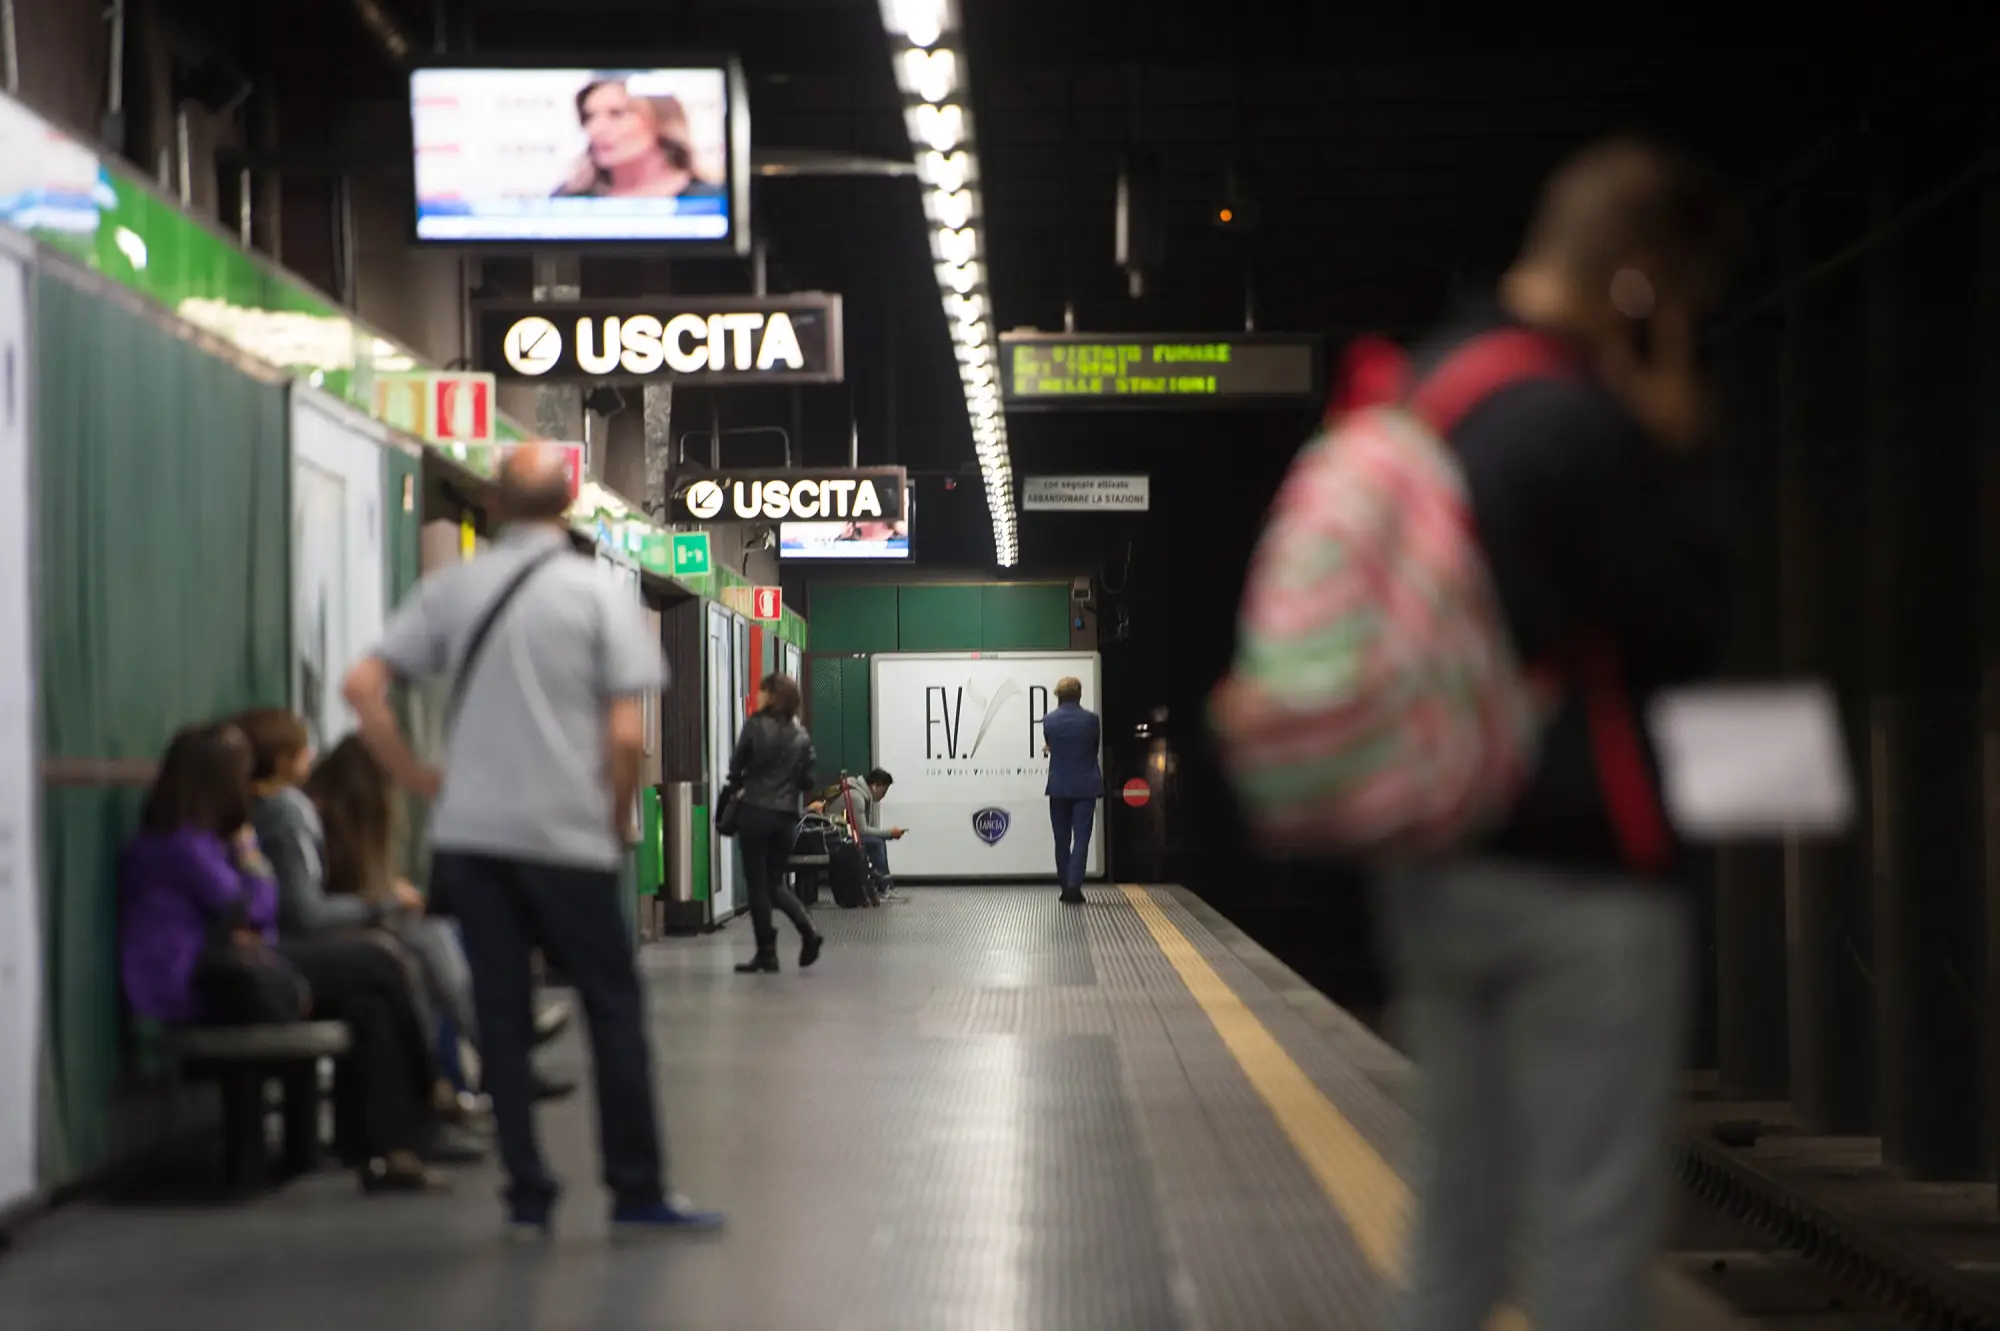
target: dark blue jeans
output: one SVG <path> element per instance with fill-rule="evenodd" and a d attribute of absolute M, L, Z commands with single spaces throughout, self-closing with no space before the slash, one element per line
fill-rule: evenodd
<path fill-rule="evenodd" d="M 525 1207 L 547 1206 L 557 1193 L 535 1137 L 530 1066 L 534 1021 L 530 958 L 536 947 L 573 982 L 588 1020 L 605 1182 L 622 1204 L 657 1204 L 664 1196 L 664 1171 L 642 992 L 629 928 L 619 903 L 617 873 L 537 864 L 504 858 L 440 851 L 433 857 L 433 892 L 453 902 L 471 969 L 481 1037 L 483 1085 L 491 1099 L 503 1161 L 510 1178 L 509 1201 Z"/>
<path fill-rule="evenodd" d="M 866 860 L 874 874 L 878 885 L 883 891 L 894 887 L 888 855 L 886 838 L 863 834 L 859 840 Z"/>
<path fill-rule="evenodd" d="M 1079 799 L 1050 797 L 1050 807 L 1058 881 L 1065 890 L 1080 889 L 1085 879 L 1097 803 L 1096 797 Z"/>

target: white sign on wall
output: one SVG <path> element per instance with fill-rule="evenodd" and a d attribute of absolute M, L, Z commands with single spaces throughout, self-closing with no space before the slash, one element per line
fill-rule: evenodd
<path fill-rule="evenodd" d="M 292 388 L 294 707 L 305 719 L 313 742 L 323 752 L 356 727 L 358 721 L 340 693 L 347 670 L 379 643 L 385 627 L 384 508 L 384 457 L 377 426 L 326 397 L 298 384 Z"/>
<path fill-rule="evenodd" d="M 894 785 L 880 813 L 881 824 L 908 828 L 908 836 L 890 846 L 891 867 L 898 876 L 963 881 L 1015 877 L 1055 877 L 1054 844 L 1045 792 L 1049 764 L 1042 752 L 1041 718 L 1055 706 L 1054 685 L 1067 675 L 1083 682 L 1083 706 L 1100 712 L 1100 660 L 1095 653 L 878 654 L 870 663 L 874 762 L 894 776 Z M 1104 869 L 1103 819 L 1100 815 L 1089 853 L 1088 874 L 1098 876 Z"/>
<path fill-rule="evenodd" d="M 33 618 L 34 535 L 30 358 L 25 265 L 10 253 L 0 249 L 0 536 L 11 552 L 0 556 L 0 1211 L 33 1196 L 37 1186 L 39 1054 L 43 1022 L 42 931 L 39 914 L 36 652 Z"/>
<path fill-rule="evenodd" d="M 1114 476 L 1031 476 L 1023 479 L 1022 511 L 1127 512 L 1147 512 L 1150 504 L 1150 477 L 1143 475 Z"/>

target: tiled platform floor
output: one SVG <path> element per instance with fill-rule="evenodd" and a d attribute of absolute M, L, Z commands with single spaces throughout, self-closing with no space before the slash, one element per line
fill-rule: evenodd
<path fill-rule="evenodd" d="M 12 1331 L 486 1331 L 820 1331 L 1295 1331 L 1378 1326 L 1382 1266 L 1392 1262 L 1401 1186 L 1381 1160 L 1398 1158 L 1408 1125 L 1395 1093 L 1405 1073 L 1398 1057 L 1192 899 L 1172 890 L 1093 889 L 1087 907 L 1061 908 L 1052 889 L 931 888 L 888 910 L 818 914 L 833 942 L 815 971 L 749 978 L 731 974 L 748 928 L 647 949 L 657 1060 L 677 1187 L 732 1214 L 722 1237 L 631 1246 L 606 1245 L 587 1098 L 544 1111 L 545 1140 L 571 1185 L 557 1241 L 546 1250 L 499 1244 L 495 1173 L 465 1170 L 448 1196 L 362 1201 L 338 1175 L 312 1180 L 245 1208 L 166 1211 L 75 1206 L 32 1228 L 0 1269 L 0 1327 Z M 1675 1284 L 1671 1328 L 1728 1326 L 1727 1319 Z M 581 1071 L 574 1036 L 558 1054 Z"/>

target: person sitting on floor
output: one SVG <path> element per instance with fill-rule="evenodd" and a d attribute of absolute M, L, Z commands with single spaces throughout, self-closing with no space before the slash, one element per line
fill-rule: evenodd
<path fill-rule="evenodd" d="M 349 735 L 315 764 L 301 787 L 321 830 L 319 863 L 322 889 L 328 902 L 395 904 L 383 924 L 420 958 L 428 985 L 449 1029 L 441 1057 L 463 1086 L 456 1045 L 461 1038 L 477 1052 L 479 1043 L 471 974 L 455 924 L 406 908 L 413 898 L 421 908 L 422 895 L 391 868 L 398 813 L 393 785 L 386 770 L 357 735 Z M 569 1023 L 569 1004 L 554 1000 L 536 1013 L 535 1041 L 547 1044 Z M 534 1094 L 541 1101 L 564 1097 L 575 1091 L 576 1083 L 537 1071 L 534 1077 Z"/>
<path fill-rule="evenodd" d="M 380 949 L 336 938 L 295 944 L 279 940 L 278 888 L 249 821 L 252 755 L 248 740 L 235 727 L 206 725 L 187 728 L 172 738 L 146 799 L 139 830 L 124 849 L 120 864 L 119 964 L 126 996 L 139 1016 L 170 1024 L 260 1024 L 322 1018 L 346 1023 L 353 1042 L 336 1089 L 343 1151 L 366 1193 L 423 1190 L 441 1185 L 422 1160 L 432 1125 L 427 1110 L 432 1067 L 422 1025 L 398 962 Z"/>

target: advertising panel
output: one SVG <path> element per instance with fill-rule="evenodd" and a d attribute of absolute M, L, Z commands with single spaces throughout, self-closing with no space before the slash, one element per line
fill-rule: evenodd
<path fill-rule="evenodd" d="M 912 555 L 912 532 L 915 490 L 905 489 L 901 520 L 839 521 L 784 521 L 779 524 L 779 552 L 781 560 L 852 561 L 909 560 Z"/>
<path fill-rule="evenodd" d="M 38 852 L 40 839 L 34 602 L 34 495 L 26 266 L 8 250 L 0 249 L 0 537 L 10 548 L 0 563 L 0 1212 L 29 1198 L 37 1190 L 39 1057 L 44 1005 Z"/>
<path fill-rule="evenodd" d="M 731 64 L 707 63 L 682 67 L 632 69 L 427 67 L 410 75 L 417 237 L 420 241 L 523 245 L 562 243 L 641 243 L 707 251 L 735 251 L 747 235 L 748 119 L 740 73 Z"/>
<path fill-rule="evenodd" d="M 890 848 L 892 867 L 897 876 L 958 881 L 1055 876 L 1054 851 L 1045 790 L 1049 763 L 1042 753 L 1041 719 L 1055 706 L 1054 687 L 1065 675 L 1082 681 L 1084 707 L 1101 712 L 1100 659 L 1094 652 L 1008 653 L 880 654 L 871 661 L 873 748 L 876 763 L 893 775 L 895 783 L 881 815 L 887 825 L 906 827 L 909 834 Z M 1088 858 L 1088 873 L 1094 877 L 1104 872 L 1103 818 L 1099 816 Z"/>

